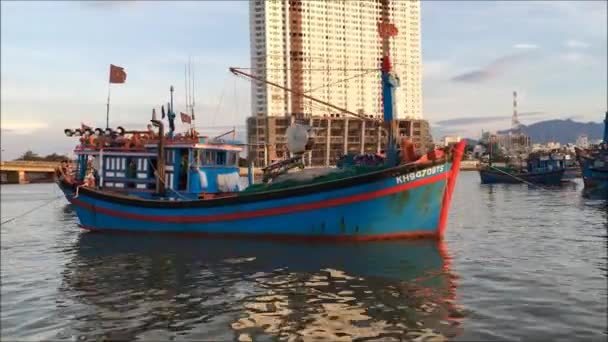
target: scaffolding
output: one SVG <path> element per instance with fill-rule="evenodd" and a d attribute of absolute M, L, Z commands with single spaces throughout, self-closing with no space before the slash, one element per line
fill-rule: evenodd
<path fill-rule="evenodd" d="M 312 127 L 315 133 L 312 150 L 305 153 L 304 162 L 308 167 L 334 166 L 339 158 L 348 153 L 379 153 L 385 148 L 386 134 L 376 120 L 349 117 L 338 114 L 331 114 L 322 116 L 310 116 L 299 121 Z M 250 160 L 257 166 L 266 166 L 273 162 L 288 158 L 289 154 L 287 149 L 285 133 L 291 122 L 291 117 L 265 116 L 260 115 L 247 118 L 247 142 Z M 427 152 L 433 145 L 428 122 L 420 119 L 398 119 L 399 135 L 410 137 L 415 144 L 416 150 L 420 155 Z"/>

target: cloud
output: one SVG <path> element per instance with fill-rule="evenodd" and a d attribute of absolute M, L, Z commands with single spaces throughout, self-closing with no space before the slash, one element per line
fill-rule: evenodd
<path fill-rule="evenodd" d="M 0 126 L 3 133 L 20 134 L 28 134 L 48 127 L 47 123 L 41 121 L 29 120 L 16 121 L 16 120 L 8 120 L 2 120 Z"/>
<path fill-rule="evenodd" d="M 118 1 L 84 1 L 80 2 L 81 5 L 92 8 L 107 9 L 115 9 L 121 7 L 126 7 L 135 5 L 139 2 L 138 1 L 132 0 L 122 0 Z"/>
<path fill-rule="evenodd" d="M 528 53 L 520 53 L 518 54 L 506 55 L 495 60 L 488 65 L 480 69 L 468 72 L 452 77 L 450 81 L 456 82 L 475 83 L 479 83 L 487 81 L 497 77 L 510 67 L 529 57 Z"/>
<path fill-rule="evenodd" d="M 581 41 L 573 40 L 569 40 L 565 42 L 565 46 L 566 46 L 569 48 L 586 48 L 590 46 L 589 44 Z"/>
<path fill-rule="evenodd" d="M 512 117 L 508 116 L 489 116 L 485 117 L 465 117 L 443 120 L 434 122 L 441 127 L 450 126 L 463 126 L 471 124 L 478 124 L 494 122 L 508 120 Z M 536 116 L 546 114 L 543 112 L 523 112 L 518 114 L 518 116 Z"/>
<path fill-rule="evenodd" d="M 424 78 L 435 78 L 444 76 L 447 71 L 451 66 L 450 62 L 441 60 L 428 60 L 423 62 L 422 66 Z"/>
<path fill-rule="evenodd" d="M 524 43 L 519 43 L 514 45 L 513 44 L 513 48 L 518 49 L 537 49 L 538 47 L 538 46 L 534 44 Z"/>

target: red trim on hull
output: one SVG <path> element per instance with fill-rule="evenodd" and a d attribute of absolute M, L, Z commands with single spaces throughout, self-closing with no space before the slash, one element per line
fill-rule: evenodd
<path fill-rule="evenodd" d="M 460 169 L 461 160 L 465 149 L 466 140 L 463 140 L 456 144 L 454 150 L 454 154 L 452 162 L 452 168 L 450 172 L 450 176 L 447 182 L 447 188 L 444 194 L 438 227 L 438 231 L 439 237 L 443 237 L 445 230 L 447 226 L 447 219 L 452 196 L 456 182 L 457 177 L 459 173 Z"/>
<path fill-rule="evenodd" d="M 375 241 L 384 240 L 409 239 L 439 238 L 436 232 L 418 231 L 371 235 L 306 235 L 284 234 L 276 234 L 266 233 L 262 234 L 242 233 L 220 233 L 198 232 L 177 232 L 159 231 L 155 232 L 151 231 L 136 231 L 124 229 L 99 229 L 79 224 L 81 228 L 94 233 L 106 233 L 122 235 L 171 235 L 189 237 L 224 238 L 233 239 L 246 239 L 244 238 L 288 241 L 337 242 Z"/>
<path fill-rule="evenodd" d="M 77 199 L 72 199 L 72 203 L 76 205 L 92 211 L 118 217 L 129 219 L 145 221 L 169 223 L 205 223 L 223 221 L 239 220 L 260 217 L 271 216 L 338 206 L 382 197 L 439 181 L 446 178 L 450 179 L 451 170 L 444 173 L 425 178 L 411 183 L 407 183 L 384 189 L 362 194 L 316 202 L 289 206 L 250 211 L 204 216 L 187 216 L 183 217 L 175 216 L 164 216 L 129 213 L 121 211 L 99 207 L 83 202 Z M 443 205 L 445 206 L 445 196 Z"/>

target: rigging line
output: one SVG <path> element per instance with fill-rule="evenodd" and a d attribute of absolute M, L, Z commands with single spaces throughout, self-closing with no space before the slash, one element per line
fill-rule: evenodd
<path fill-rule="evenodd" d="M 165 188 L 173 192 L 181 198 L 187 200 L 192 200 L 182 195 L 178 192 L 171 188 L 167 188 L 165 181 L 165 180 L 160 177 L 157 177 L 158 180 L 162 183 Z M 153 169 L 154 173 L 158 175 L 157 169 L 154 166 L 151 162 L 151 161 L 148 157 L 148 162 L 151 168 Z"/>
<path fill-rule="evenodd" d="M 234 110 L 235 110 L 232 119 L 232 123 L 234 123 L 238 114 L 238 103 L 237 84 L 237 80 L 238 79 L 234 78 L 234 105 L 235 103 Z"/>
<path fill-rule="evenodd" d="M 352 79 L 364 76 L 372 72 L 372 70 L 371 70 L 366 71 L 366 72 L 349 77 L 345 79 L 340 80 L 330 83 L 314 88 L 304 92 L 302 93 L 310 93 L 322 88 L 327 87 L 340 83 L 348 81 Z"/>
<path fill-rule="evenodd" d="M 4 225 L 5 224 L 13 221 L 17 219 L 25 216 L 36 210 L 41 208 L 65 196 L 61 195 L 60 195 L 32 209 L 14 217 L 6 220 L 0 223 L 0 225 Z"/>
<path fill-rule="evenodd" d="M 217 105 L 213 116 L 212 125 L 215 125 L 215 122 L 220 109 L 223 102 L 223 98 L 225 93 L 226 87 L 227 89 L 228 78 L 226 78 L 223 86 L 221 91 L 220 98 Z"/>
<path fill-rule="evenodd" d="M 309 69 L 303 68 L 302 69 L 298 68 L 297 70 L 306 71 L 317 71 L 321 72 L 334 71 L 364 71 L 368 72 L 375 71 L 380 71 L 380 68 L 358 68 L 348 69 L 340 68 L 336 69 L 320 68 L 317 69 L 313 68 Z M 289 71 L 297 69 L 285 68 L 243 68 L 239 67 L 234 69 L 243 70 L 252 70 L 260 72 L 261 71 Z"/>
<path fill-rule="evenodd" d="M 305 98 L 304 103 L 307 103 L 309 100 L 311 106 L 316 106 L 316 108 L 320 110 L 322 109 L 325 111 L 332 112 L 330 111 L 336 112 L 340 112 L 336 109 L 322 104 L 319 104 L 314 101 Z M 255 86 L 259 81 L 259 83 L 263 83 L 263 81 L 260 81 L 249 78 L 242 75 L 237 75 L 237 77 L 240 77 L 250 82 L 252 86 Z M 281 99 L 285 100 L 286 96 L 280 96 L 279 94 L 280 98 Z M 368 72 L 357 76 L 362 76 L 368 73 L 370 72 Z M 346 113 L 342 113 L 340 114 L 348 115 L 350 115 Z M 302 93 L 298 95 L 305 94 L 307 93 Z M 242 68 L 238 68 L 239 70 Z M 374 119 L 369 119 L 372 120 Z"/>

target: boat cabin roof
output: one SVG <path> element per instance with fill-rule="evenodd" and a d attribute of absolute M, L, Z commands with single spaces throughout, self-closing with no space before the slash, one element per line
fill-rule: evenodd
<path fill-rule="evenodd" d="M 94 144 L 81 144 L 74 149 L 74 154 L 81 154 L 98 155 L 102 149 L 104 154 L 119 154 L 127 156 L 156 156 L 155 150 L 158 148 L 158 139 L 147 140 L 143 145 L 131 146 L 126 143 L 127 137 L 121 146 L 109 146 L 101 148 Z M 206 137 L 201 137 L 197 138 L 181 138 L 167 139 L 165 142 L 165 149 L 171 150 L 176 149 L 209 150 L 218 150 L 240 152 L 244 149 L 242 145 L 239 141 L 233 141 L 219 140 L 215 139 L 211 140 Z"/>

